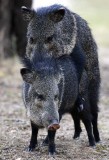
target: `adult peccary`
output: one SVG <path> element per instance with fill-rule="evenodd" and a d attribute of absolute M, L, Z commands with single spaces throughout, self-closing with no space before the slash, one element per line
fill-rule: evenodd
<path fill-rule="evenodd" d="M 75 43 L 77 47 L 78 45 L 79 44 L 86 55 L 86 66 L 85 66 L 88 76 L 89 81 L 88 90 L 89 99 L 91 111 L 93 118 L 92 120 L 94 136 L 95 136 L 95 141 L 97 142 L 100 140 L 99 135 L 97 128 L 98 108 L 97 104 L 98 102 L 99 89 L 100 79 L 99 66 L 98 62 L 97 47 L 95 42 L 92 36 L 90 29 L 87 24 L 87 22 L 78 15 L 74 13 L 73 13 L 66 8 L 60 5 L 53 5 L 53 6 L 41 8 L 36 11 L 23 7 L 22 10 L 24 18 L 24 19 L 28 21 L 28 29 L 27 33 L 28 43 L 27 47 L 26 54 L 30 59 L 37 53 L 50 55 L 54 57 L 58 58 L 63 55 L 70 55 L 72 59 L 75 59 L 73 52 L 75 48 Z M 77 117 L 78 112 L 74 110 L 73 115 L 72 115 L 74 119 L 75 125 L 75 133 L 74 138 L 77 138 L 80 134 L 81 130 L 80 123 L 80 119 L 78 115 Z M 80 80 L 83 68 L 84 65 L 81 65 L 81 56 L 78 54 L 75 61 L 76 65 L 77 63 L 78 73 L 78 78 L 80 82 Z M 85 115 L 86 117 L 87 113 L 87 111 Z"/>
<path fill-rule="evenodd" d="M 95 42 L 91 33 L 91 31 L 86 21 L 83 19 L 77 14 L 73 12 L 72 12 L 65 7 L 61 5 L 52 5 L 52 6 L 40 8 L 36 10 L 32 10 L 25 7 L 22 7 L 22 11 L 24 18 L 28 23 L 27 36 L 28 42 L 26 50 L 26 54 L 31 60 L 35 53 L 36 55 L 36 51 L 37 49 L 37 53 L 45 54 L 46 53 L 57 58 L 63 55 L 71 55 L 71 56 L 73 60 L 73 52 L 75 45 L 75 44 L 78 45 L 79 43 L 86 56 L 86 63 L 85 68 L 88 76 L 89 82 L 88 92 L 91 109 L 91 110 L 93 117 L 93 124 L 97 125 L 98 113 L 98 102 L 99 96 L 100 76 L 98 58 L 97 50 L 97 46 Z M 80 127 L 80 120 L 74 116 L 75 122 L 78 122 L 74 125 L 76 125 L 76 132 L 78 132 L 75 137 L 78 137 L 80 133 L 81 128 Z M 83 68 L 79 67 L 79 80 L 80 80 L 82 73 Z M 79 66 L 80 59 L 78 54 L 78 59 L 76 59 L 76 63 L 78 63 L 78 67 Z M 100 140 L 99 136 L 95 136 L 95 140 L 98 142 Z M 96 126 L 92 129 L 94 130 L 94 134 L 97 135 Z"/>
<path fill-rule="evenodd" d="M 78 87 L 79 83 L 77 69 L 75 62 L 72 60 L 70 56 L 61 56 L 61 57 L 57 59 L 50 56 L 46 56 L 47 54 L 43 54 L 37 53 L 35 57 L 31 60 L 27 58 L 24 58 L 23 62 L 26 68 L 21 69 L 21 74 L 24 80 L 23 95 L 24 102 L 27 110 L 27 114 L 31 120 L 32 134 L 29 147 L 29 151 L 33 151 L 37 144 L 37 139 L 38 129 L 44 127 L 46 127 L 48 131 L 48 135 L 44 143 L 48 143 L 49 147 L 49 152 L 52 156 L 55 152 L 55 145 L 54 141 L 56 130 L 60 127 L 59 122 L 61 118 L 64 113 L 69 113 L 74 117 L 75 103 L 77 99 L 78 95 Z M 85 100 L 84 105 L 84 110 L 81 114 L 81 117 L 86 128 L 89 140 L 90 145 L 95 145 L 94 136 L 93 138 L 91 122 L 92 123 L 89 98 L 88 97 L 88 78 L 86 72 L 84 71 L 81 82 L 80 93 L 84 96 Z"/>

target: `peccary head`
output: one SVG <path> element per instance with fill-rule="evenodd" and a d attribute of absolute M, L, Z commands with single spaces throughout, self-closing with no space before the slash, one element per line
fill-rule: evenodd
<path fill-rule="evenodd" d="M 76 29 L 76 24 L 75 19 L 69 10 L 68 10 L 64 7 L 60 5 L 52 5 L 52 6 L 40 8 L 35 11 L 36 10 L 32 10 L 25 7 L 22 7 L 22 11 L 24 19 L 27 21 L 28 21 L 27 38 L 28 39 L 26 53 L 30 59 L 36 53 L 41 53 L 55 56 L 55 57 L 66 54 L 70 54 L 74 45 L 75 45 Z"/>
<path fill-rule="evenodd" d="M 30 67 L 30 66 L 28 67 L 32 69 L 29 69 L 25 68 L 21 69 L 21 74 L 25 83 L 25 87 L 24 90 L 25 94 L 24 96 L 24 100 L 26 104 L 27 114 L 31 120 L 32 121 L 38 126 L 41 127 L 45 127 L 49 129 L 50 130 L 55 130 L 59 128 L 59 116 L 58 112 L 59 106 L 59 90 L 58 85 L 60 80 L 60 76 L 59 71 L 57 73 L 57 69 L 54 69 L 53 62 L 52 60 L 50 61 L 45 60 L 41 62 L 40 61 L 36 62 L 34 66 Z"/>

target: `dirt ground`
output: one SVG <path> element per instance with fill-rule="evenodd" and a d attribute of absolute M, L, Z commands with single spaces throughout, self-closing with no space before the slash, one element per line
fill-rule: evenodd
<path fill-rule="evenodd" d="M 27 147 L 29 143 L 31 133 L 29 120 L 27 118 L 25 113 L 25 109 L 22 100 L 22 96 L 21 92 L 22 80 L 19 73 L 21 66 L 16 58 L 15 59 L 6 61 L 0 64 L 0 160 L 46 160 L 50 159 L 47 154 L 47 147 L 41 147 L 41 143 L 44 138 L 46 134 L 46 130 L 40 130 L 38 138 L 38 143 L 39 145 L 34 152 L 28 153 L 30 152 L 25 151 L 25 147 Z M 88 147 L 88 141 L 86 132 L 82 123 L 82 128 L 83 132 L 78 140 L 73 140 L 72 136 L 74 131 L 73 122 L 70 115 L 65 115 L 61 122 L 61 128 L 58 130 L 56 138 L 56 144 L 57 152 L 56 159 L 59 160 L 109 160 L 109 105 L 108 107 L 109 101 L 109 82 L 108 84 L 109 78 L 109 48 L 101 48 L 99 52 L 100 63 L 102 83 L 101 84 L 100 101 L 99 106 L 100 110 L 99 117 L 99 121 L 98 121 L 101 140 L 101 143 L 97 144 L 95 148 Z"/>

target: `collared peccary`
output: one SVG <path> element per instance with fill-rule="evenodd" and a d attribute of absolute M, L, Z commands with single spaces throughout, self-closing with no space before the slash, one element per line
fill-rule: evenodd
<path fill-rule="evenodd" d="M 73 58 L 73 51 L 76 45 L 80 44 L 80 45 L 86 56 L 86 63 L 85 68 L 89 79 L 89 83 L 88 92 L 91 109 L 91 111 L 93 115 L 93 124 L 97 124 L 98 114 L 98 105 L 99 95 L 100 79 L 99 64 L 98 59 L 97 46 L 95 42 L 91 33 L 91 31 L 86 21 L 77 14 L 73 12 L 72 12 L 65 7 L 61 5 L 55 5 L 57 4 L 47 7 L 40 8 L 36 10 L 32 10 L 25 7 L 22 7 L 22 11 L 24 19 L 29 22 L 28 23 L 27 36 L 28 42 L 26 50 L 26 55 L 31 59 L 36 54 L 36 50 L 40 53 L 46 53 L 57 58 L 63 55 L 69 55 Z M 83 68 L 79 67 L 78 66 L 79 70 L 79 81 L 81 78 Z M 76 62 L 79 66 L 80 60 L 79 54 Z M 78 119 L 78 126 L 80 129 L 80 123 Z M 99 138 L 95 140 L 97 141 L 101 140 Z"/>
<path fill-rule="evenodd" d="M 33 150 L 37 144 L 37 139 L 38 129 L 44 127 L 46 127 L 48 131 L 49 147 L 49 152 L 50 154 L 54 154 L 55 150 L 55 146 L 54 141 L 56 130 L 60 127 L 59 122 L 60 116 L 62 115 L 59 115 L 59 111 L 61 107 L 64 112 L 71 109 L 75 102 L 77 98 L 78 94 L 78 79 L 76 69 L 74 64 L 70 59 L 69 57 L 64 57 L 60 59 L 56 60 L 50 57 L 46 57 L 42 55 L 39 55 L 39 57 L 34 59 L 31 61 L 27 58 L 24 59 L 23 62 L 25 64 L 26 68 L 21 69 L 21 74 L 23 78 L 24 82 L 23 91 L 23 97 L 25 105 L 27 110 L 27 114 L 29 117 L 31 121 L 32 131 L 32 135 L 29 147 L 29 150 Z"/>
<path fill-rule="evenodd" d="M 24 18 L 28 21 L 28 29 L 27 34 L 28 42 L 26 51 L 26 55 L 32 60 L 36 53 L 42 54 L 48 56 L 59 58 L 63 55 L 70 55 L 73 61 L 74 58 L 75 60 L 74 52 L 75 46 L 76 46 L 80 45 L 86 56 L 86 63 L 85 67 L 88 77 L 88 97 L 88 101 L 90 107 L 86 107 L 86 110 L 90 108 L 91 113 L 93 117 L 92 122 L 93 126 L 93 130 L 96 142 L 100 140 L 97 128 L 98 108 L 97 104 L 98 102 L 99 89 L 100 79 L 99 66 L 98 62 L 97 47 L 95 42 L 92 36 L 90 29 L 87 24 L 87 22 L 78 15 L 74 13 L 73 13 L 66 8 L 60 5 L 53 5 L 53 6 L 41 8 L 36 11 L 31 10 L 24 7 L 22 9 L 23 14 Z M 74 137 L 78 137 L 81 131 L 80 124 L 80 117 L 76 115 L 75 109 L 72 115 L 75 123 L 75 133 Z M 76 58 L 75 62 L 77 65 L 79 76 L 79 82 L 81 77 L 84 64 L 81 69 L 81 66 L 80 55 L 78 54 Z M 87 111 L 85 115 L 87 118 Z M 84 122 L 87 123 L 89 122 Z"/>
<path fill-rule="evenodd" d="M 65 55 L 57 59 L 54 58 L 50 56 L 44 56 L 43 54 L 37 53 L 35 57 L 31 60 L 27 58 L 24 58 L 23 63 L 24 64 L 26 68 L 21 69 L 21 74 L 23 78 L 24 82 L 23 91 L 23 97 L 27 112 L 27 114 L 31 120 L 32 134 L 29 147 L 29 151 L 35 150 L 34 149 L 37 144 L 37 139 L 38 129 L 44 127 L 46 127 L 48 131 L 48 135 L 46 139 L 45 138 L 45 143 L 48 143 L 49 148 L 49 152 L 52 156 L 55 152 L 55 145 L 54 141 L 56 130 L 60 127 L 59 122 L 62 117 L 62 115 L 66 113 L 70 113 L 72 116 L 77 114 L 75 110 L 75 105 L 78 95 L 78 87 L 79 83 L 77 69 L 75 62 L 73 62 L 70 56 Z M 88 95 L 88 78 L 86 73 L 84 70 L 82 77 L 80 91 L 80 93 L 84 96 L 85 100 L 84 107 L 84 111 L 79 116 L 82 120 L 86 128 L 89 140 L 89 144 L 93 146 L 95 143 L 94 138 L 92 132 L 91 120 L 91 116 L 90 105 Z"/>

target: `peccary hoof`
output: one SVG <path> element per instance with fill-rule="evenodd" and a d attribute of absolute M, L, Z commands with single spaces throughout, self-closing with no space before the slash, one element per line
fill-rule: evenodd
<path fill-rule="evenodd" d="M 80 137 L 80 133 L 75 133 L 73 137 L 73 139 L 78 139 Z"/>
<path fill-rule="evenodd" d="M 101 142 L 100 141 L 100 138 L 99 137 L 95 137 L 96 144 L 97 143 Z"/>
<path fill-rule="evenodd" d="M 51 159 L 51 157 L 55 159 L 55 157 L 56 153 L 54 152 L 55 153 L 49 152 L 49 156 Z"/>
<path fill-rule="evenodd" d="M 35 149 L 37 145 L 33 146 L 30 145 L 24 150 L 28 152 L 33 152 Z"/>
<path fill-rule="evenodd" d="M 44 141 L 43 140 L 42 146 L 48 146 L 48 143 Z"/>
<path fill-rule="evenodd" d="M 81 129 L 79 132 L 75 132 L 73 138 L 74 139 L 78 139 L 80 137 L 80 133 L 83 131 Z"/>
<path fill-rule="evenodd" d="M 49 142 L 48 141 L 48 137 L 46 137 L 42 143 L 42 146 L 48 146 Z"/>
<path fill-rule="evenodd" d="M 89 142 L 89 147 L 91 147 L 95 148 L 96 144 L 95 146 L 95 141 L 91 141 L 93 142 Z"/>
<path fill-rule="evenodd" d="M 101 143 L 101 142 L 100 138 L 99 140 L 94 140 L 97 142 L 95 143 L 99 143 L 97 144 Z"/>

